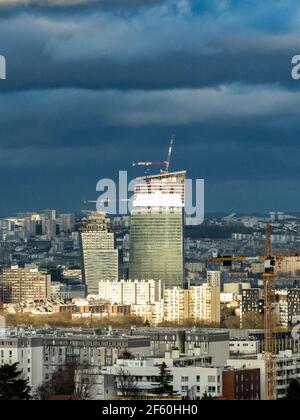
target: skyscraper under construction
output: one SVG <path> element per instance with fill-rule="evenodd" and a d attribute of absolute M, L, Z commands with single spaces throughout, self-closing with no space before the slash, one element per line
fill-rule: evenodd
<path fill-rule="evenodd" d="M 184 217 L 185 185 L 186 171 L 167 173 L 139 178 L 136 181 L 134 199 L 131 214 L 130 250 L 129 278 L 134 279 L 149 279 L 160 280 L 165 287 L 182 286 L 184 274 Z"/>

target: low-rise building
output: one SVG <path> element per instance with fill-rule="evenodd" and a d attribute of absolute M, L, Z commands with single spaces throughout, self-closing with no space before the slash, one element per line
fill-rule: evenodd
<path fill-rule="evenodd" d="M 130 360 L 118 359 L 114 366 L 101 369 L 102 374 L 115 375 L 117 384 L 117 395 L 122 397 L 122 388 L 120 378 L 123 375 L 131 376 L 135 382 L 140 395 L 149 397 L 154 396 L 153 390 L 159 375 L 160 367 L 164 362 L 170 372 L 170 383 L 173 387 L 173 391 L 185 400 L 192 391 L 195 399 L 200 399 L 206 393 L 214 397 L 222 396 L 222 376 L 223 368 L 214 366 L 210 356 L 192 356 L 180 355 L 178 351 L 169 352 L 162 358 L 151 358 Z"/>
<path fill-rule="evenodd" d="M 124 354 L 129 354 L 135 357 L 141 358 L 150 356 L 150 341 L 149 337 L 134 336 L 129 336 L 116 332 L 106 332 L 106 334 L 97 335 L 95 330 L 67 329 L 57 329 L 35 331 L 33 330 L 18 330 L 6 328 L 1 332 L 0 341 L 0 365 L 8 364 L 19 363 L 20 367 L 33 390 L 42 383 L 50 381 L 53 375 L 57 370 L 69 365 L 83 367 L 87 366 L 98 368 L 102 366 L 110 366 L 115 364 L 118 358 Z"/>
<path fill-rule="evenodd" d="M 261 391 L 260 388 L 260 369 L 229 369 L 223 371 L 223 397 L 227 400 L 260 400 Z"/>
<path fill-rule="evenodd" d="M 175 349 L 184 354 L 204 356 L 210 355 L 212 358 L 214 363 L 219 366 L 225 366 L 228 358 L 229 358 L 229 332 L 224 330 L 195 328 L 191 329 L 183 328 L 172 328 L 159 327 L 155 328 L 140 328 L 132 331 L 132 335 L 138 335 L 149 336 L 151 345 L 151 357 L 163 357 L 167 351 L 169 352 Z"/>
<path fill-rule="evenodd" d="M 279 400 L 285 398 L 289 384 L 292 379 L 296 379 L 300 380 L 300 353 L 293 354 L 291 350 L 284 351 L 280 351 L 276 358 L 277 368 L 276 385 L 277 393 L 277 397 Z M 265 364 L 264 355 L 259 354 L 254 358 L 232 358 L 227 361 L 227 365 L 238 369 L 260 369 L 260 374 L 261 382 L 260 386 L 261 390 L 261 399 L 266 400 L 265 389 Z"/>
<path fill-rule="evenodd" d="M 257 355 L 259 352 L 259 341 L 252 339 L 233 339 L 235 340 L 230 340 L 229 344 L 230 350 L 230 355 L 235 356 L 244 355 Z"/>

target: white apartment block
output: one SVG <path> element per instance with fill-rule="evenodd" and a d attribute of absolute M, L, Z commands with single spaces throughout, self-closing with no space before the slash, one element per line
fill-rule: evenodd
<path fill-rule="evenodd" d="M 300 316 L 300 289 L 287 289 L 283 290 L 276 290 L 276 294 L 278 301 L 278 316 L 280 324 L 284 327 L 289 327 L 294 321 L 296 319 Z"/>
<path fill-rule="evenodd" d="M 230 354 L 235 355 L 244 355 L 242 356 L 251 355 L 257 355 L 259 352 L 259 342 L 256 340 L 245 340 L 238 339 L 234 340 L 231 340 L 229 343 L 230 350 Z"/>
<path fill-rule="evenodd" d="M 142 318 L 154 326 L 163 321 L 163 301 L 161 297 L 161 282 L 152 280 L 121 280 L 112 282 L 108 281 L 103 281 L 99 282 L 99 290 L 98 297 L 100 300 L 107 301 L 112 304 L 123 304 L 130 305 L 132 314 Z"/>
<path fill-rule="evenodd" d="M 99 281 L 99 298 L 102 300 L 108 301 L 112 304 L 144 305 L 151 305 L 161 300 L 161 282 L 152 280 L 122 280 L 118 281 Z"/>
<path fill-rule="evenodd" d="M 118 396 L 121 396 L 120 385 L 118 378 L 120 374 L 125 373 L 134 377 L 137 383 L 137 387 L 143 396 L 152 396 L 156 378 L 159 376 L 159 368 L 162 363 L 165 362 L 170 373 L 173 390 L 181 396 L 186 398 L 188 394 L 192 392 L 196 399 L 200 399 L 205 392 L 214 397 L 222 396 L 222 376 L 223 368 L 219 367 L 215 367 L 211 366 L 212 360 L 210 356 L 180 356 L 173 353 L 166 354 L 164 358 L 152 358 L 141 360 L 125 360 L 119 359 L 115 365 L 111 367 L 106 367 L 101 370 L 103 375 L 115 375 L 117 382 Z"/>
<path fill-rule="evenodd" d="M 7 364 L 11 365 L 15 363 L 19 363 L 18 369 L 22 371 L 24 379 L 28 380 L 29 385 L 34 391 L 43 381 L 43 343 L 41 338 L 31 337 L 21 337 L 19 338 L 0 336 L 0 366 Z"/>

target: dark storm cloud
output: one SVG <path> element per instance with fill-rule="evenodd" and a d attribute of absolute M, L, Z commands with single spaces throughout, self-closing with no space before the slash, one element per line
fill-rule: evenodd
<path fill-rule="evenodd" d="M 219 88 L 163 90 L 146 92 L 142 91 L 124 91 L 110 90 L 102 91 L 58 89 L 41 92 L 37 91 L 17 92 L 2 94 L 2 100 L 5 105 L 0 114 L 0 122 L 2 130 L 1 148 L 17 148 L 21 145 L 25 147 L 35 145 L 48 148 L 69 146 L 75 147 L 79 144 L 89 144 L 97 135 L 98 130 L 103 129 L 124 128 L 188 126 L 198 124 L 229 126 L 243 123 L 252 120 L 262 120 L 267 124 L 271 120 L 273 125 L 277 121 L 281 124 L 290 125 L 300 117 L 299 103 L 300 99 L 300 93 L 272 87 L 260 85 L 252 88 L 237 84 L 225 86 Z"/>
<path fill-rule="evenodd" d="M 95 184 L 100 177 L 116 177 L 118 169 L 128 169 L 133 160 L 160 160 L 165 158 L 169 138 L 174 132 L 177 137 L 172 169 L 187 168 L 191 177 L 206 178 L 206 210 L 269 210 L 269 202 L 279 209 L 300 207 L 296 192 L 300 185 L 300 174 L 298 170 L 300 84 L 291 79 L 291 57 L 300 51 L 300 8 L 297 1 L 254 0 L 152 1 L 94 1 L 86 3 L 60 4 L 39 1 L 0 7 L 0 53 L 6 55 L 8 80 L 0 84 L 0 192 L 6 210 L 0 207 L 0 212 L 55 206 L 65 209 L 80 209 L 83 199 L 96 197 Z M 132 177 L 143 172 L 131 169 Z"/>
<path fill-rule="evenodd" d="M 261 83 L 279 83 L 294 88 L 295 86 L 290 76 L 291 68 L 291 57 L 300 49 L 299 32 L 294 22 L 295 17 L 289 16 L 289 28 L 282 33 L 280 26 L 277 33 L 273 28 L 263 29 L 263 23 L 256 29 L 252 17 L 244 16 L 238 8 L 226 9 L 227 2 L 223 2 L 223 10 L 220 6 L 205 13 L 193 13 L 189 2 L 183 1 L 160 3 L 154 7 L 139 8 L 138 13 L 128 14 L 128 9 L 124 7 L 118 14 L 115 9 L 103 10 L 97 2 L 92 2 L 92 11 L 75 12 L 73 8 L 69 8 L 58 15 L 53 15 L 40 7 L 38 13 L 16 7 L 18 13 L 3 21 L 0 27 L 0 51 L 7 56 L 9 68 L 9 79 L 3 90 L 38 89 L 65 87 L 96 89 L 116 88 L 121 89 L 168 89 L 175 88 L 216 86 L 237 81 L 254 84 Z M 258 6 L 259 11 L 266 10 Z"/>

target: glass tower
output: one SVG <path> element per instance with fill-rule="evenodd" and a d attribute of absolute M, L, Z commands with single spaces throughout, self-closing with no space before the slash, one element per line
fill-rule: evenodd
<path fill-rule="evenodd" d="M 130 253 L 129 276 L 132 280 L 152 279 L 161 281 L 165 288 L 176 286 L 182 287 L 184 275 L 184 212 L 185 182 L 186 172 L 176 172 L 137 179 L 131 217 L 130 240 Z"/>

